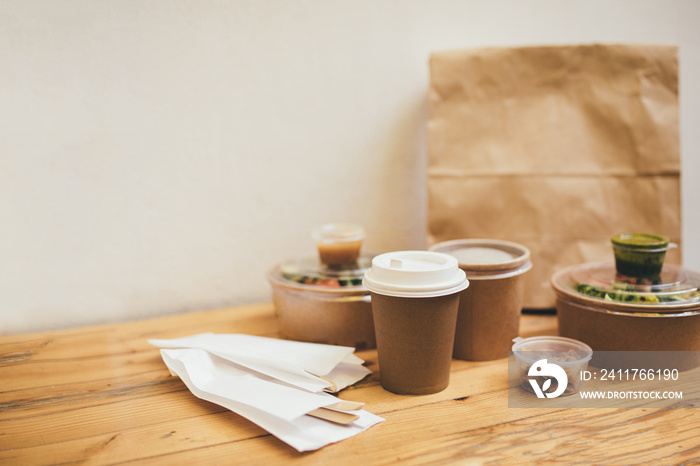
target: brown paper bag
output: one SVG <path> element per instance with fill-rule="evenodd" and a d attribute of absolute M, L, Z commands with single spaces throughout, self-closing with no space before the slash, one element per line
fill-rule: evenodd
<path fill-rule="evenodd" d="M 666 235 L 680 247 L 667 253 L 667 262 L 680 263 L 681 217 L 677 47 L 671 46 L 582 45 L 578 46 L 495 48 L 433 53 L 430 63 L 431 78 L 428 131 L 428 245 L 446 240 L 464 238 L 492 238 L 518 242 L 532 249 L 533 268 L 526 276 L 524 308 L 554 308 L 554 295 L 550 285 L 551 275 L 564 266 L 597 261 L 614 261 L 610 238 L 620 232 L 642 232 Z"/>

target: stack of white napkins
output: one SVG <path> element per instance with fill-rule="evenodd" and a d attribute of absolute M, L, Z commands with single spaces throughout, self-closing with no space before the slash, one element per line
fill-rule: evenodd
<path fill-rule="evenodd" d="M 148 340 L 151 344 L 160 348 L 163 359 L 172 374 L 179 376 L 194 395 L 227 408 L 255 423 L 299 451 L 314 450 L 355 435 L 384 419 L 362 409 L 363 404 L 343 401 L 330 394 L 338 391 L 360 380 L 371 373 L 354 353 L 354 348 L 283 340 L 240 334 L 219 334 L 208 333 L 168 340 Z"/>

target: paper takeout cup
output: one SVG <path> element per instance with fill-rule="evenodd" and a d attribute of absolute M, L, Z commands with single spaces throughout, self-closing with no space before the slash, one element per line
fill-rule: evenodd
<path fill-rule="evenodd" d="M 456 259 L 446 254 L 426 251 L 398 251 L 377 256 L 373 259 L 371 268 L 366 272 L 363 283 L 370 292 L 379 360 L 381 384 L 387 390 L 397 394 L 418 395 L 440 392 L 449 385 L 450 368 L 459 300 L 459 293 L 469 285 L 464 272 L 459 269 Z"/>
<path fill-rule="evenodd" d="M 513 338 L 518 336 L 524 293 L 524 273 L 531 269 L 530 251 L 524 246 L 513 242 L 490 239 L 463 239 L 437 243 L 430 250 L 450 254 L 458 260 L 459 266 L 465 272 L 471 286 L 461 292 L 453 355 L 457 359 L 480 361 L 507 358 Z"/>

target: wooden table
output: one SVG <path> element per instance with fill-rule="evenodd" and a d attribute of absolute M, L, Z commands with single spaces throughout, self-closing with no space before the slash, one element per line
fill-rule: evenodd
<path fill-rule="evenodd" d="M 380 388 L 376 350 L 358 352 L 374 375 L 340 392 L 340 398 L 366 402 L 366 409 L 387 420 L 351 438 L 313 452 L 300 453 L 237 414 L 194 397 L 177 377 L 171 377 L 156 348 L 148 345 L 148 338 L 173 338 L 203 332 L 240 333 L 277 337 L 277 324 L 271 303 L 184 314 L 151 320 L 0 338 L 0 465 L 76 463 L 97 464 L 131 463 L 142 464 L 265 464 L 287 462 L 315 464 L 449 463 L 526 463 L 543 462 L 613 464 L 698 464 L 700 460 L 700 411 L 690 408 L 662 409 L 565 409 L 507 408 L 507 359 L 489 362 L 453 361 L 450 387 L 440 393 L 426 396 L 397 396 Z M 556 317 L 549 315 L 524 315 L 522 321 L 521 335 L 556 334 Z"/>

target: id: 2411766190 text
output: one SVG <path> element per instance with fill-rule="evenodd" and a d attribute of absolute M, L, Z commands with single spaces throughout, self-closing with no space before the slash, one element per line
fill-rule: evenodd
<path fill-rule="evenodd" d="M 647 381 L 674 381 L 678 380 L 679 374 L 678 369 L 601 369 L 600 372 L 587 370 L 581 371 L 581 380 L 594 380 L 609 381 L 621 380 L 632 381 L 636 380 Z"/>

